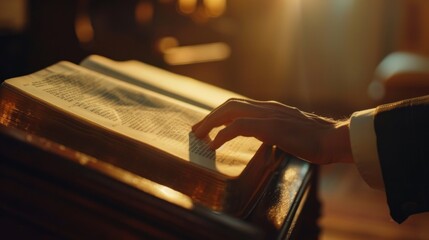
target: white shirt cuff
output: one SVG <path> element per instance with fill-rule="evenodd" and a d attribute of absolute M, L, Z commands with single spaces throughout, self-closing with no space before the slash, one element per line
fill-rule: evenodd
<path fill-rule="evenodd" d="M 370 187 L 378 189 L 384 189 L 384 184 L 382 176 L 380 164 L 378 156 L 376 137 L 374 126 L 374 121 L 375 109 L 369 109 L 367 110 L 359 111 L 352 114 L 349 127 L 352 152 L 354 161 L 360 174 Z"/>

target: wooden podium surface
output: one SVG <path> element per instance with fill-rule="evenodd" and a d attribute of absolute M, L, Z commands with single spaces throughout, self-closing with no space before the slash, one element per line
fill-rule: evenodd
<path fill-rule="evenodd" d="M 22 131 L 0 126 L 1 188 L 1 225 L 2 237 L 11 238 L 32 237 L 38 236 L 48 238 L 101 238 L 124 239 L 160 238 L 166 239 L 293 239 L 305 233 L 307 239 L 317 237 L 318 231 L 316 222 L 319 212 L 319 205 L 316 192 L 317 169 L 308 163 L 292 157 L 288 158 L 272 178 L 267 188 L 248 216 L 238 217 L 212 211 L 198 204 L 188 197 L 142 177 L 121 178 L 125 181 L 118 181 L 90 168 L 85 168 L 81 165 L 67 159 L 80 153 Z M 128 176 L 124 172 L 106 165 L 104 171 L 112 175 Z M 62 151 L 67 153 L 59 156 L 55 151 Z"/>

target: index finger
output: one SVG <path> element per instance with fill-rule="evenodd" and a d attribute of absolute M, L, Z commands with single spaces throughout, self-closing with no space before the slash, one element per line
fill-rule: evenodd
<path fill-rule="evenodd" d="M 250 105 L 242 99 L 230 99 L 215 109 L 202 120 L 193 126 L 192 129 L 197 137 L 201 138 L 207 135 L 213 128 L 226 124 L 230 122 L 234 119 L 240 116 L 248 115 L 249 109 L 247 106 Z"/>

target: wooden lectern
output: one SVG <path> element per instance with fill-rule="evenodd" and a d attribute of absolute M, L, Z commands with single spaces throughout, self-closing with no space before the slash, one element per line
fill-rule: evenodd
<path fill-rule="evenodd" d="M 80 153 L 50 141 L 14 128 L 0 127 L 1 185 L 1 193 L 2 237 L 11 238 L 33 237 L 37 236 L 49 238 L 98 238 L 131 239 L 159 238 L 166 239 L 186 238 L 211 239 L 292 239 L 305 233 L 312 238 L 317 237 L 318 230 L 316 224 L 318 213 L 318 204 L 315 192 L 316 169 L 307 163 L 294 158 L 287 159 L 275 174 L 249 215 L 240 218 L 212 211 L 196 203 L 189 197 L 144 178 L 131 175 L 123 170 L 107 164 L 83 168 L 82 164 L 74 161 Z"/>

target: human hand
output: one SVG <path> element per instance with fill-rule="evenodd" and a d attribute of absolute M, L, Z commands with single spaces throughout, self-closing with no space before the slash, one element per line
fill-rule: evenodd
<path fill-rule="evenodd" d="M 309 113 L 301 111 L 297 108 L 288 106 L 275 101 L 260 101 L 244 99 L 230 99 L 214 110 L 201 121 L 193 126 L 192 129 L 197 137 L 202 138 L 206 136 L 214 128 L 223 125 L 227 126 L 219 132 L 209 145 L 213 149 L 217 149 L 226 142 L 238 136 L 254 137 L 267 144 L 275 145 L 284 151 L 303 159 L 318 164 L 323 164 L 335 162 L 352 162 L 352 158 L 348 128 L 348 121 L 339 121 Z"/>

